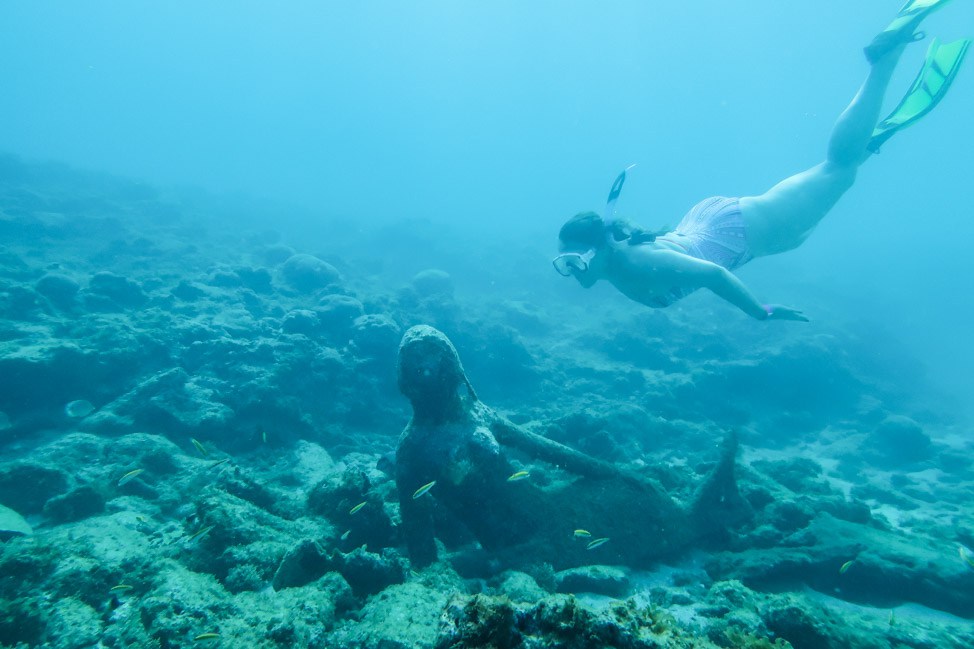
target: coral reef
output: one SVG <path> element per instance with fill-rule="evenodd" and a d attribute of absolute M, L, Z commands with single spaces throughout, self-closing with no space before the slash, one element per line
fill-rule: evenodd
<path fill-rule="evenodd" d="M 969 429 L 905 353 L 887 354 L 891 341 L 879 326 L 833 312 L 802 329 L 716 326 L 710 304 L 690 298 L 678 308 L 656 313 L 594 295 L 586 302 L 562 295 L 541 248 L 484 240 L 472 256 L 465 231 L 418 220 L 351 228 L 304 213 L 271 221 L 267 207 L 0 157 L 0 647 L 235 647 L 561 647 L 959 649 L 974 646 L 974 533 L 970 495 L 974 480 Z"/>

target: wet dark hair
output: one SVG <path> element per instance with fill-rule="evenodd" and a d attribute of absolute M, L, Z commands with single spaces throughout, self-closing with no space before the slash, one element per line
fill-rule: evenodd
<path fill-rule="evenodd" d="M 604 241 L 604 221 L 596 212 L 589 211 L 576 214 L 563 225 L 559 233 L 560 247 L 563 251 L 575 248 L 600 248 Z M 634 225 L 627 221 L 619 219 L 613 222 L 611 228 L 611 235 L 615 241 L 628 241 L 629 246 L 654 241 L 671 230 L 667 227 L 656 230 L 650 230 Z"/>
<path fill-rule="evenodd" d="M 595 211 L 579 212 L 566 222 L 559 231 L 560 248 L 564 251 L 574 248 L 588 249 L 601 247 L 604 239 L 604 224 L 602 219 Z"/>

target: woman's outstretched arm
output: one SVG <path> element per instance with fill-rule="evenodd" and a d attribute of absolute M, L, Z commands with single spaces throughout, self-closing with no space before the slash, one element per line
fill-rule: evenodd
<path fill-rule="evenodd" d="M 673 251 L 655 251 L 651 254 L 658 265 L 654 272 L 661 276 L 665 274 L 674 286 L 684 286 L 706 288 L 752 317 L 759 320 L 772 319 L 808 321 L 799 310 L 782 305 L 761 304 L 737 276 L 720 265 Z"/>
<path fill-rule="evenodd" d="M 706 287 L 720 297 L 726 300 L 752 317 L 762 320 L 767 319 L 809 321 L 800 310 L 783 305 L 760 303 L 736 275 L 720 266 L 716 266 L 716 270 L 711 281 Z"/>

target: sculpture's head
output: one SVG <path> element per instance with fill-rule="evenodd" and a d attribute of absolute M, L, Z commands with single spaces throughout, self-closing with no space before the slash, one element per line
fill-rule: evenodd
<path fill-rule="evenodd" d="M 471 396 L 477 398 L 466 377 L 456 349 L 447 337 L 435 328 L 425 325 L 417 325 L 406 331 L 400 344 L 398 363 L 398 383 L 400 390 L 412 403 L 416 418 L 427 418 L 444 419 L 457 414 L 462 406 L 460 392 L 461 387 L 466 386 Z"/>

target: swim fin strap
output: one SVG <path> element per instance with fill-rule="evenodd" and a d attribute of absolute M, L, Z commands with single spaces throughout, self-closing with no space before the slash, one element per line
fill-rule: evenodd
<path fill-rule="evenodd" d="M 884 119 L 877 125 L 867 146 L 868 151 L 878 153 L 882 145 L 897 132 L 913 124 L 932 110 L 942 99 L 953 81 L 972 42 L 970 39 L 962 39 L 941 45 L 937 38 L 931 42 L 922 68 L 898 106 Z"/>
<path fill-rule="evenodd" d="M 923 32 L 915 32 L 921 21 L 925 19 L 929 14 L 944 7 L 950 0 L 908 0 L 891 23 L 881 32 L 874 39 L 864 50 L 867 60 L 871 63 L 875 63 L 886 54 L 900 45 L 923 38 Z"/>

